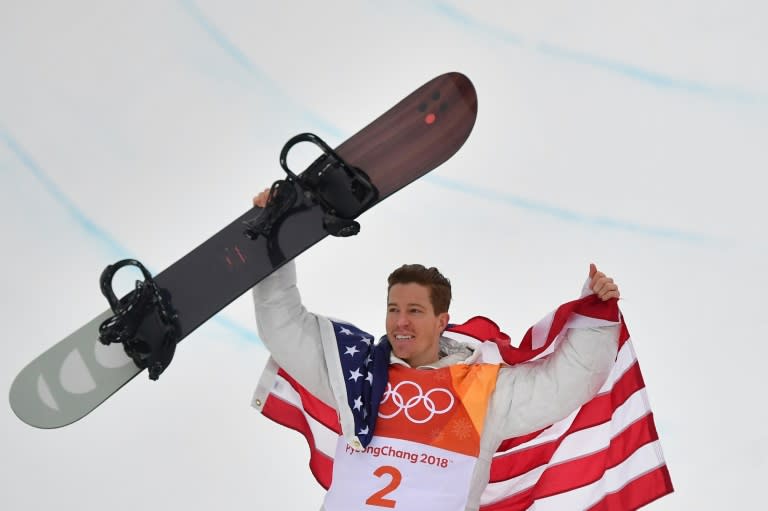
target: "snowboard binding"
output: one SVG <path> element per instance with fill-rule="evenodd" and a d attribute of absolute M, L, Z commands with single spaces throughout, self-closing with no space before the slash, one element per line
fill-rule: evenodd
<path fill-rule="evenodd" d="M 160 289 L 146 268 L 137 260 L 125 259 L 107 267 L 102 273 L 100 280 L 101 289 L 115 315 L 102 323 L 99 328 L 99 341 L 103 344 L 122 343 L 126 353 L 140 369 L 147 368 L 150 379 L 156 380 L 172 360 L 180 334 L 178 316 L 171 306 L 169 294 L 164 290 Z M 116 298 L 112 285 L 113 277 L 118 270 L 128 265 L 138 267 L 144 276 L 144 281 L 136 281 L 136 289 L 121 299 Z"/>
<path fill-rule="evenodd" d="M 260 235 L 270 238 L 275 227 L 279 225 L 287 212 L 298 204 L 308 208 L 318 203 L 324 212 L 323 227 L 328 233 L 334 236 L 344 237 L 357 234 L 361 227 L 354 219 L 376 202 L 379 197 L 378 191 L 363 170 L 348 164 L 340 157 L 319 137 L 311 133 L 304 133 L 291 138 L 284 146 L 280 155 L 280 164 L 288 177 L 275 182 L 270 190 L 267 206 L 258 217 L 244 222 L 247 227 L 245 235 L 251 239 L 255 239 Z M 291 148 L 301 142 L 311 142 L 318 146 L 324 154 L 316 160 L 301 175 L 297 175 L 287 166 L 287 156 Z"/>

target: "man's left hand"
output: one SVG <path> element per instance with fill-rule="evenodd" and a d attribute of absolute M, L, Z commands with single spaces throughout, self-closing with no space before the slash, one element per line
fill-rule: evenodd
<path fill-rule="evenodd" d="M 589 276 L 590 280 L 589 287 L 601 300 L 605 301 L 614 298 L 618 299 L 620 296 L 619 289 L 612 278 L 608 277 L 602 272 L 598 271 L 595 264 L 591 263 L 590 265 Z"/>

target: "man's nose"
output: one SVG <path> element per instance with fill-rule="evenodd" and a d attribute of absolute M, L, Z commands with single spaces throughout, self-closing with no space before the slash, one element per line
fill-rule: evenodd
<path fill-rule="evenodd" d="M 400 327 L 404 327 L 409 325 L 410 321 L 406 313 L 402 312 L 400 312 L 397 317 L 397 326 Z"/>

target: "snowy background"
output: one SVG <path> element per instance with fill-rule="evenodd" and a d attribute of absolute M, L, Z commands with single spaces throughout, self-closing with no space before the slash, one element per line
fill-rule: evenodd
<path fill-rule="evenodd" d="M 122 257 L 138 257 L 157 273 L 247 209 L 254 194 L 281 176 L 277 154 L 290 135 L 312 130 L 335 146 L 425 81 L 446 71 L 461 71 L 473 80 L 479 96 L 479 120 L 465 147 L 442 167 L 364 215 L 362 233 L 353 240 L 327 239 L 298 259 L 302 295 L 310 310 L 346 318 L 371 331 L 383 331 L 386 274 L 406 261 L 438 266 L 454 282 L 453 320 L 484 314 L 496 319 L 514 338 L 555 306 L 577 296 L 592 260 L 621 284 L 624 309 L 640 361 L 676 492 L 647 507 L 652 510 L 754 509 L 760 506 L 768 466 L 768 413 L 764 404 L 767 320 L 760 298 L 768 286 L 765 181 L 768 122 L 767 6 L 759 1 L 532 2 L 330 1 L 137 1 L 129 2 L 0 0 L 0 223 L 2 230 L 0 314 L 5 332 L 0 372 L 6 393 L 17 371 L 41 352 L 107 307 L 97 285 L 102 268 Z M 323 494 L 306 467 L 308 451 L 302 437 L 265 420 L 248 403 L 267 354 L 257 338 L 247 295 L 188 337 L 159 384 L 142 375 L 81 422 L 59 430 L 36 430 L 17 420 L 7 404 L 0 413 L 0 508 L 11 510 L 81 509 L 318 509 Z"/>

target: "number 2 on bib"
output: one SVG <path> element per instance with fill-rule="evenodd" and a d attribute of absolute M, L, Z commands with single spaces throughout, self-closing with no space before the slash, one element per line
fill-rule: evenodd
<path fill-rule="evenodd" d="M 396 504 L 396 500 L 384 498 L 387 495 L 395 490 L 400 484 L 402 480 L 402 474 L 397 468 L 390 466 L 381 466 L 372 473 L 377 477 L 381 477 L 385 475 L 392 476 L 389 482 L 385 487 L 371 495 L 365 502 L 367 505 L 390 508 L 394 508 Z"/>

